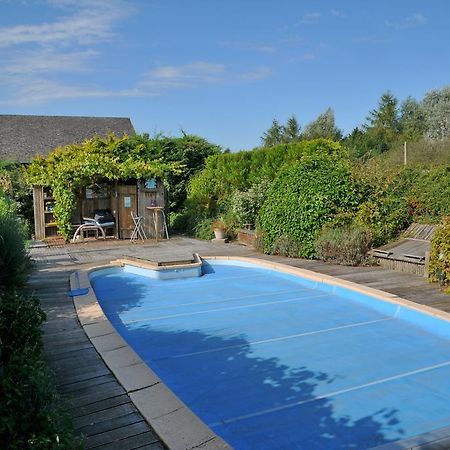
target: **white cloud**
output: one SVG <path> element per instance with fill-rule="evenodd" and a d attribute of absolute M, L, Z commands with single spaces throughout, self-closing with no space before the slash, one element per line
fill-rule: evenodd
<path fill-rule="evenodd" d="M 385 22 L 386 26 L 391 27 L 397 29 L 405 29 L 426 24 L 428 20 L 423 14 L 419 13 L 415 13 L 408 16 L 398 21 L 394 21 L 386 20 Z"/>
<path fill-rule="evenodd" d="M 306 61 L 315 59 L 315 54 L 311 52 L 307 52 L 302 55 L 302 59 Z"/>
<path fill-rule="evenodd" d="M 346 18 L 347 16 L 347 15 L 344 11 L 333 9 L 331 9 L 330 12 L 331 15 L 335 17 L 342 18 Z"/>
<path fill-rule="evenodd" d="M 223 84 L 236 82 L 242 80 L 254 80 L 266 78 L 271 74 L 271 70 L 267 67 L 263 66 L 247 70 L 238 69 L 227 66 L 223 64 L 212 63 L 203 61 L 198 61 L 189 64 L 174 66 L 160 66 L 151 70 L 144 75 L 139 84 L 140 87 L 149 88 L 158 91 L 166 90 L 172 88 L 189 87 L 195 87 L 204 84 Z"/>
<path fill-rule="evenodd" d="M 321 14 L 318 12 L 308 12 L 310 13 L 305 13 L 302 17 L 300 21 L 300 23 L 305 24 L 313 24 L 318 22 L 321 17 Z"/>
<path fill-rule="evenodd" d="M 169 90 L 184 88 L 197 88 L 207 84 L 224 84 L 246 82 L 267 78 L 271 74 L 271 70 L 264 66 L 246 70 L 237 70 L 222 64 L 199 61 L 192 64 L 160 66 L 149 71 L 133 86 L 116 90 L 106 89 L 101 86 L 83 86 L 71 85 L 56 81 L 38 77 L 4 75 L 0 76 L 0 83 L 9 85 L 13 87 L 11 97 L 0 102 L 0 104 L 19 105 L 40 104 L 58 100 L 78 98 L 134 97 L 145 97 L 161 95 Z"/>
<path fill-rule="evenodd" d="M 134 10 L 129 3 L 119 0 L 47 0 L 48 4 L 58 9 L 60 13 L 54 21 L 31 24 L 22 24 L 0 28 L 0 48 L 2 48 L 2 58 L 0 62 L 0 80 L 4 97 L 9 96 L 1 102 L 7 104 L 17 104 L 38 103 L 63 98 L 92 97 L 116 95 L 127 95 L 127 92 L 114 92 L 95 87 L 72 86 L 63 81 L 56 81 L 62 73 L 91 72 L 95 70 L 97 59 L 101 53 L 94 48 L 97 43 L 114 39 L 114 27 Z"/>
<path fill-rule="evenodd" d="M 80 44 L 86 44 L 111 39 L 114 34 L 112 30 L 113 25 L 127 16 L 131 11 L 129 5 L 119 0 L 113 0 L 109 1 L 99 0 L 88 1 L 82 0 L 78 2 L 70 0 L 53 0 L 52 4 L 70 10 L 71 14 L 63 16 L 52 22 L 45 22 L 37 24 L 23 24 L 0 28 L 0 47 L 6 47 L 24 44 L 36 44 L 40 45 L 52 43 L 60 44 L 66 42 L 76 42 Z"/>
<path fill-rule="evenodd" d="M 23 74 L 46 73 L 67 72 L 76 72 L 89 71 L 91 61 L 100 53 L 90 49 L 83 51 L 74 52 L 60 51 L 50 48 L 44 48 L 44 49 L 24 51 L 18 55 L 4 61 L 4 65 L 0 66 L 2 71 L 7 74 L 14 74 L 18 75 Z"/>
<path fill-rule="evenodd" d="M 122 0 L 45 0 L 60 11 L 60 15 L 53 21 L 31 24 L 21 24 L 0 28 L 0 47 L 2 47 L 2 58 L 0 62 L 0 82 L 3 97 L 0 104 L 40 104 L 64 99 L 120 97 L 140 97 L 160 95 L 169 90 L 185 88 L 196 88 L 205 85 L 250 82 L 268 77 L 272 71 L 266 67 L 252 67 L 248 68 L 204 61 L 195 61 L 189 64 L 173 65 L 159 65 L 141 75 L 137 82 L 132 82 L 122 88 L 106 88 L 102 81 L 88 82 L 89 78 L 81 79 L 79 73 L 95 75 L 101 55 L 97 42 L 114 41 L 116 26 L 133 11 L 129 1 Z M 270 46 L 261 47 L 259 51 L 271 52 Z M 77 78 L 70 76 L 77 72 Z"/>
<path fill-rule="evenodd" d="M 174 87 L 189 86 L 201 83 L 214 83 L 221 80 L 222 76 L 225 71 L 225 65 L 206 62 L 202 61 L 198 61 L 190 64 L 174 66 L 173 65 L 165 66 L 160 66 L 149 71 L 144 77 L 141 83 L 142 85 L 162 87 Z"/>
<path fill-rule="evenodd" d="M 277 46 L 272 44 L 256 43 L 241 41 L 229 41 L 220 43 L 223 46 L 234 49 L 241 50 L 256 52 L 267 53 L 275 53 L 277 50 Z"/>
<path fill-rule="evenodd" d="M 354 42 L 356 42 L 366 44 L 379 44 L 388 42 L 389 41 L 385 38 L 374 35 L 364 35 L 366 36 L 361 36 L 355 39 Z"/>
<path fill-rule="evenodd" d="M 65 84 L 58 81 L 41 78 L 35 78 L 25 82 L 22 80 L 16 80 L 13 84 L 15 88 L 14 95 L 7 99 L 0 101 L 0 104 L 9 105 L 36 105 L 48 103 L 52 101 L 65 100 L 77 98 L 96 98 L 119 97 L 132 97 L 158 95 L 150 92 L 144 92 L 135 87 L 130 89 L 114 90 L 106 89 L 99 86 L 82 86 Z M 0 82 L 4 80 L 0 77 Z"/>

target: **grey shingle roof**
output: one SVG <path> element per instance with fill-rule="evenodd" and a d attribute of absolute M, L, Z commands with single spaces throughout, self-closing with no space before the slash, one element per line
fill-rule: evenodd
<path fill-rule="evenodd" d="M 91 138 L 95 135 L 103 137 L 112 132 L 121 137 L 125 134 L 132 135 L 135 131 L 129 118 L 101 117 L 55 116 L 11 115 L 0 115 L 0 160 L 17 161 L 24 163 L 30 162 L 35 155 L 46 155 L 56 147 L 76 143 L 80 143 L 87 139 Z"/>

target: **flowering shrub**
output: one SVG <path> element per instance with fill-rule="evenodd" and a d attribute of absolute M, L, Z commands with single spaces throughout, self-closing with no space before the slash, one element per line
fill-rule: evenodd
<path fill-rule="evenodd" d="M 230 201 L 230 212 L 235 217 L 237 224 L 241 227 L 248 224 L 254 227 L 256 223 L 257 215 L 265 200 L 271 185 L 271 181 L 264 178 L 250 187 L 247 191 L 235 191 L 232 195 Z"/>

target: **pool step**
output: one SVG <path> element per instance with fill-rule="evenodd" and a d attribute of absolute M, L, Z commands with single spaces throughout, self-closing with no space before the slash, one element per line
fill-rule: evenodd
<path fill-rule="evenodd" d="M 196 252 L 191 260 L 154 261 L 141 258 L 133 257 L 129 256 L 112 261 L 110 264 L 119 265 L 125 268 L 125 270 L 158 279 L 172 279 L 196 277 L 200 277 L 202 274 L 202 260 Z"/>

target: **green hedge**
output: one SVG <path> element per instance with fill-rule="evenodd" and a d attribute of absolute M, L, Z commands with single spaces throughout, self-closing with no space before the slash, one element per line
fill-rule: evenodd
<path fill-rule="evenodd" d="M 42 337 L 41 326 L 46 316 L 40 307 L 37 299 L 22 292 L 29 263 L 25 247 L 24 232 L 21 220 L 15 215 L 15 206 L 0 194 L 0 416 L 0 440 L 2 447 L 14 450 L 29 450 L 71 449 L 80 447 L 78 440 L 74 439 L 68 418 L 61 408 L 45 363 L 42 357 Z"/>
<path fill-rule="evenodd" d="M 205 168 L 190 180 L 188 191 L 188 198 L 187 209 L 190 214 L 211 217 L 227 207 L 231 196 L 234 191 L 246 191 L 254 185 L 264 179 L 271 181 L 275 179 L 282 166 L 298 161 L 302 156 L 314 154 L 336 155 L 345 153 L 340 144 L 329 140 L 321 139 L 284 144 L 269 148 L 256 149 L 252 151 L 243 151 L 236 153 L 229 153 L 212 156 L 207 159 Z"/>
<path fill-rule="evenodd" d="M 29 267 L 29 261 L 25 246 L 26 231 L 22 221 L 18 218 L 14 204 L 0 193 L 0 287 L 10 287 L 22 284 L 26 278 Z"/>
<path fill-rule="evenodd" d="M 352 176 L 349 163 L 345 159 L 321 154 L 314 156 L 306 156 L 299 161 L 286 167 L 278 176 L 274 182 L 259 215 L 259 225 L 261 229 L 264 251 L 271 254 L 278 246 L 277 240 L 281 239 L 285 242 L 288 237 L 297 246 L 294 256 L 310 258 L 315 256 L 314 242 L 323 225 L 331 220 L 337 213 L 347 210 L 356 208 L 360 200 L 359 188 Z"/>

